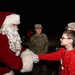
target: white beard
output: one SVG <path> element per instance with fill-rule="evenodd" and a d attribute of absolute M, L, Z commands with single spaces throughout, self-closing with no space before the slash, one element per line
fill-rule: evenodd
<path fill-rule="evenodd" d="M 2 34 L 7 36 L 9 40 L 8 43 L 9 41 L 9 47 L 12 51 L 16 53 L 16 55 L 17 57 L 20 53 L 22 47 L 21 46 L 21 40 L 20 36 L 18 32 L 18 28 L 16 27 L 15 27 L 9 26 L 11 27 L 2 28 L 1 30 Z"/>

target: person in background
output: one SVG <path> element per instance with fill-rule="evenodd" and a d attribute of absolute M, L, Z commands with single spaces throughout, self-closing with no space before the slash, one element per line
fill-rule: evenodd
<path fill-rule="evenodd" d="M 48 49 L 48 42 L 49 42 L 46 34 L 42 33 L 42 30 L 43 28 L 41 24 L 35 24 L 34 27 L 35 27 L 34 30 L 35 31 L 33 35 L 30 37 L 29 42 L 29 47 L 35 54 L 46 53 L 47 53 Z M 47 65 L 45 61 L 44 62 L 40 61 L 39 63 L 35 64 L 32 72 L 32 75 L 47 75 Z"/>
<path fill-rule="evenodd" d="M 35 54 L 29 49 L 24 48 L 21 44 L 22 43 L 21 40 L 20 36 L 18 32 L 18 26 L 20 23 L 20 15 L 12 12 L 0 12 L 0 75 L 15 75 L 15 72 L 16 70 L 22 72 L 20 73 L 28 72 L 32 71 L 33 67 L 33 61 L 34 63 L 33 58 L 33 57 Z"/>
<path fill-rule="evenodd" d="M 52 53 L 44 54 L 40 54 L 34 57 L 36 58 L 33 59 L 37 60 L 41 60 L 54 61 L 61 61 L 60 64 L 61 62 L 60 72 L 59 70 L 59 75 L 75 75 L 75 48 L 74 50 L 75 42 L 75 31 L 69 30 L 65 30 L 67 31 L 64 31 L 61 38 L 60 37 L 61 47 L 58 51 Z"/>
<path fill-rule="evenodd" d="M 33 33 L 31 29 L 29 30 L 28 31 L 26 37 L 24 35 L 22 39 L 22 44 L 25 48 L 29 48 L 28 44 L 29 42 L 29 40 L 31 36 Z"/>
<path fill-rule="evenodd" d="M 27 33 L 27 37 L 29 37 L 33 34 L 32 30 L 29 30 Z"/>
<path fill-rule="evenodd" d="M 75 22 L 71 22 L 67 24 L 66 28 L 67 30 L 71 30 L 75 31 Z"/>

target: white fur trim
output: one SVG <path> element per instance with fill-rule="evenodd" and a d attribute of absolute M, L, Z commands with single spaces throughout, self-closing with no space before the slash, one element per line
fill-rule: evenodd
<path fill-rule="evenodd" d="M 24 54 L 27 55 L 36 55 L 34 52 L 27 48 L 28 49 L 26 49 Z"/>
<path fill-rule="evenodd" d="M 15 72 L 11 71 L 8 73 L 2 75 L 14 75 L 14 73 Z"/>
<path fill-rule="evenodd" d="M 6 25 L 16 24 L 20 24 L 20 16 L 16 14 L 12 14 L 7 16 L 6 17 L 3 24 Z"/>
<path fill-rule="evenodd" d="M 33 55 L 35 55 L 33 52 L 28 49 L 25 50 L 25 51 L 21 53 L 21 55 L 23 62 L 23 67 L 21 71 L 22 72 L 28 72 L 32 71 L 33 67 Z"/>

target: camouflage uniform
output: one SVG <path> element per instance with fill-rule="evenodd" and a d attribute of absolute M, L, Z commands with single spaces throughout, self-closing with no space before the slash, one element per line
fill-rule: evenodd
<path fill-rule="evenodd" d="M 47 53 L 48 49 L 48 40 L 46 35 L 42 33 L 41 32 L 40 36 L 35 35 L 37 34 L 32 35 L 29 41 L 31 42 L 29 44 L 31 45 L 29 46 L 32 51 L 37 54 L 43 53 Z"/>
<path fill-rule="evenodd" d="M 32 51 L 36 54 L 45 53 L 47 53 L 48 49 L 48 39 L 46 35 L 46 34 L 41 33 L 40 36 L 38 36 L 35 34 L 32 35 L 29 41 L 29 46 Z M 31 75 L 47 75 L 47 61 L 40 61 L 39 63 L 35 64 L 34 65 L 33 74 Z"/>

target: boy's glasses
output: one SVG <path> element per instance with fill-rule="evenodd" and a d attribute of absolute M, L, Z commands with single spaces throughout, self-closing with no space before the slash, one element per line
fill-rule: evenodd
<path fill-rule="evenodd" d="M 64 39 L 72 39 L 70 38 L 65 38 L 61 37 L 62 41 Z"/>

